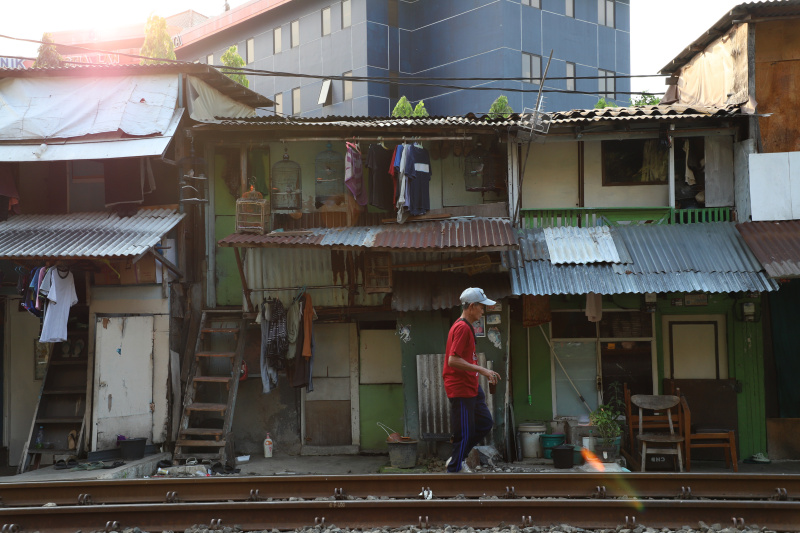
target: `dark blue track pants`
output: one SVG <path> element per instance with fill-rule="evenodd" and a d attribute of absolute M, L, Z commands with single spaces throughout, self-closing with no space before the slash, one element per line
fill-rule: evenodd
<path fill-rule="evenodd" d="M 466 460 L 469 453 L 491 430 L 493 426 L 493 420 L 486 403 L 484 391 L 479 387 L 477 396 L 468 398 L 450 398 L 450 416 L 453 433 L 453 451 L 447 472 L 458 472 L 461 468 L 462 461 Z"/>

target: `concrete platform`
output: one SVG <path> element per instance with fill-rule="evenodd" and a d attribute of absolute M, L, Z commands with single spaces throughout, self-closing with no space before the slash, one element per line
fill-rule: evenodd
<path fill-rule="evenodd" d="M 389 468 L 388 455 L 378 455 L 290 456 L 278 455 L 271 458 L 252 456 L 248 462 L 236 465 L 240 473 L 220 475 L 243 476 L 345 475 L 389 473 L 443 473 L 444 467 L 442 460 L 434 459 L 424 462 L 411 469 Z M 57 470 L 50 466 L 18 475 L 7 475 L 0 478 L 0 482 L 12 483 L 19 482 L 54 481 L 96 479 L 131 479 L 157 476 L 158 461 L 171 459 L 170 453 L 160 453 L 111 469 L 89 470 Z M 591 465 L 576 466 L 570 469 L 555 469 L 550 459 L 527 459 L 520 462 L 498 464 L 495 468 L 483 466 L 477 473 L 490 474 L 494 472 L 530 473 L 547 472 L 596 472 Z M 751 464 L 739 463 L 739 473 L 768 474 L 800 474 L 800 461 L 781 460 L 766 464 Z M 732 473 L 731 469 L 726 469 L 723 461 L 693 461 L 692 473 Z M 184 477 L 203 475 L 210 469 L 210 465 L 189 466 L 167 468 L 171 476 Z M 625 472 L 625 468 L 613 463 L 603 464 L 607 472 Z"/>

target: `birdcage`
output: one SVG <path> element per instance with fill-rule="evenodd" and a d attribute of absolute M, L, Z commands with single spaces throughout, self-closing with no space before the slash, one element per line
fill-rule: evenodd
<path fill-rule="evenodd" d="M 270 185 L 270 195 L 272 210 L 278 210 L 293 211 L 300 210 L 302 201 L 301 192 L 301 171 L 299 163 L 289 160 L 288 150 L 285 148 L 282 160 L 275 163 L 272 167 Z"/>
<path fill-rule="evenodd" d="M 248 233 L 263 234 L 268 231 L 269 221 L 269 199 L 264 199 L 261 193 L 255 190 L 252 184 L 250 190 L 236 201 L 236 229 L 238 233 Z"/>
<path fill-rule="evenodd" d="M 331 145 L 329 142 L 325 151 L 319 153 L 315 159 L 315 197 L 317 205 L 326 204 L 341 204 L 344 200 L 344 178 L 345 166 L 344 157 L 339 153 L 331 149 Z"/>
<path fill-rule="evenodd" d="M 471 152 L 464 160 L 464 169 L 465 187 L 467 191 L 480 192 L 495 191 L 495 173 L 489 156 L 479 143 L 476 149 Z"/>

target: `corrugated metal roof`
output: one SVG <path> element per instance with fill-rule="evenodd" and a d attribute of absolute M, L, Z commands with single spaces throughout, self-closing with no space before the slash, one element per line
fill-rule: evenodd
<path fill-rule="evenodd" d="M 136 215 L 123 218 L 113 213 L 82 213 L 58 215 L 17 215 L 0 224 L 0 258 L 93 258 L 138 256 L 160 242 L 161 238 L 173 228 L 185 216 L 171 209 L 140 209 Z"/>
<path fill-rule="evenodd" d="M 518 248 L 513 229 L 508 219 L 475 217 L 464 219 L 452 219 L 380 226 L 371 226 L 332 228 L 318 228 L 306 231 L 286 232 L 276 232 L 264 235 L 246 234 L 233 234 L 219 241 L 219 245 L 225 247 L 306 247 L 327 246 L 346 249 L 356 247 L 370 248 L 376 250 L 421 249 L 503 250 Z"/>
<path fill-rule="evenodd" d="M 727 118 L 735 116 L 741 116 L 741 109 L 737 106 L 716 107 L 698 106 L 689 106 L 681 104 L 621 107 L 608 107 L 600 109 L 582 109 L 550 113 L 551 125 L 565 125 L 577 123 L 607 121 L 628 121 L 693 119 L 716 118 Z"/>
<path fill-rule="evenodd" d="M 755 18 L 787 17 L 800 15 L 800 0 L 776 0 L 770 1 L 747 2 L 737 5 L 728 11 L 713 25 L 697 39 L 689 45 L 665 66 L 661 69 L 660 74 L 668 75 L 673 73 L 687 63 L 695 56 L 701 53 L 707 46 L 720 37 L 732 27 L 737 20 L 745 20 L 748 16 Z"/>
<path fill-rule="evenodd" d="M 773 278 L 789 278 L 800 277 L 800 221 L 796 220 L 789 221 L 761 222 L 748 222 L 736 225 L 736 227 L 752 251 L 764 267 L 768 275 Z"/>
<path fill-rule="evenodd" d="M 508 119 L 490 119 L 469 114 L 464 116 L 393 117 L 343 116 L 311 117 L 307 118 L 290 116 L 286 117 L 278 116 L 267 116 L 247 118 L 226 118 L 222 120 L 221 125 L 248 126 L 256 127 L 261 126 L 268 126 L 272 128 L 291 127 L 323 127 L 396 129 L 409 128 L 474 127 L 491 129 L 500 126 L 512 126 L 517 124 L 517 115 L 513 115 Z"/>
<path fill-rule="evenodd" d="M 394 271 L 393 278 L 392 309 L 396 311 L 422 311 L 446 309 L 460 306 L 460 294 L 468 287 L 481 287 L 490 299 L 497 300 L 512 295 L 508 274 L 479 274 L 472 276 L 460 273 L 427 272 L 423 275 L 417 272 Z"/>
<path fill-rule="evenodd" d="M 777 290 L 777 285 L 764 274 L 758 260 L 750 251 L 732 223 L 712 223 L 681 225 L 644 225 L 611 227 L 610 231 L 624 264 L 605 263 L 580 265 L 570 264 L 555 265 L 541 250 L 527 245 L 537 239 L 539 230 L 518 230 L 526 235 L 520 238 L 520 250 L 502 254 L 504 266 L 510 269 L 513 294 L 582 294 L 593 292 L 601 294 L 663 292 L 725 292 Z M 588 227 L 580 230 L 588 233 Z"/>
<path fill-rule="evenodd" d="M 185 62 L 177 62 L 169 64 L 155 64 L 149 65 L 127 64 L 113 64 L 79 65 L 66 63 L 59 67 L 41 67 L 25 69 L 0 68 L 0 78 L 9 77 L 29 78 L 62 76 L 83 77 L 149 75 L 160 73 L 190 74 L 199 78 L 230 98 L 255 108 L 264 107 L 272 107 L 275 103 L 270 99 L 232 80 L 213 67 L 205 64 Z"/>
<path fill-rule="evenodd" d="M 544 228 L 544 235 L 552 264 L 575 263 L 579 264 L 603 262 L 620 263 L 620 257 L 608 226 L 587 228 L 567 227 L 552 227 Z"/>

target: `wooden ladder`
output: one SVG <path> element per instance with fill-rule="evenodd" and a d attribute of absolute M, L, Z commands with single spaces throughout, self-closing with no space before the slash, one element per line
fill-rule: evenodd
<path fill-rule="evenodd" d="M 241 311 L 203 310 L 189 380 L 186 390 L 179 432 L 172 463 L 191 458 L 232 465 L 235 460 L 233 442 L 232 425 L 244 347 L 247 320 L 243 318 Z"/>

